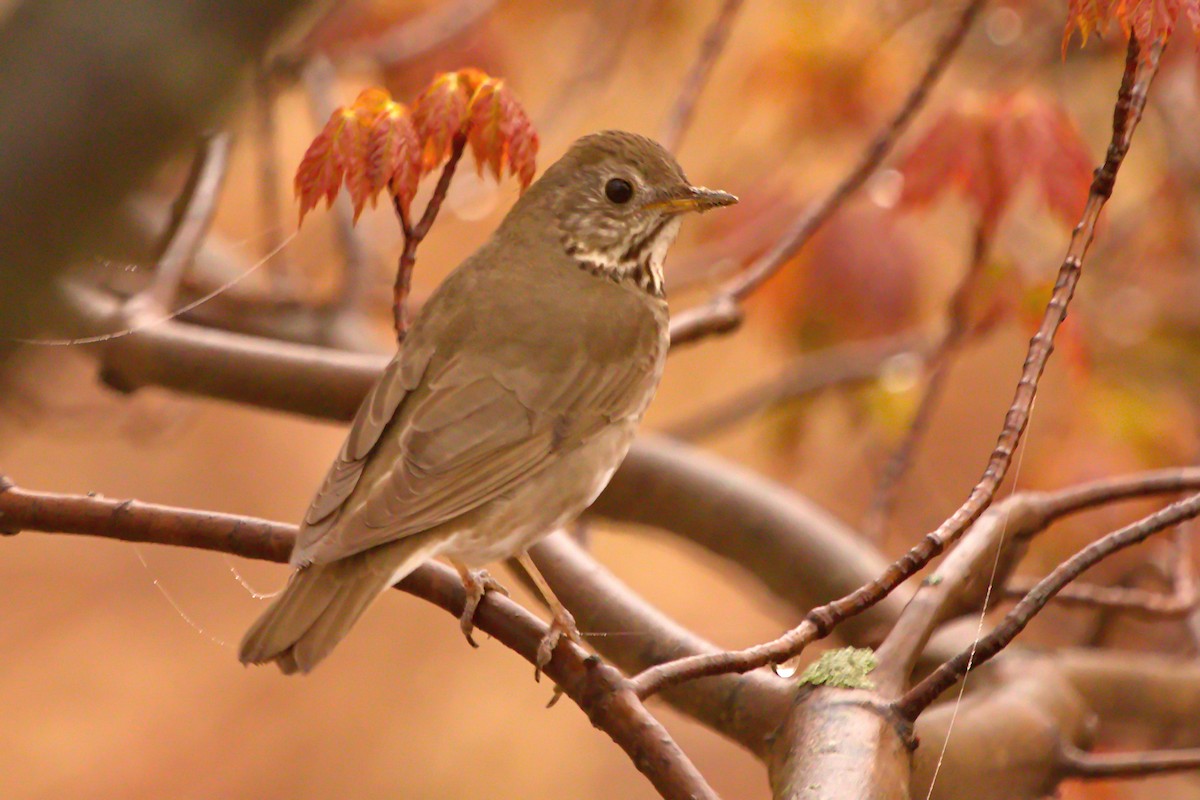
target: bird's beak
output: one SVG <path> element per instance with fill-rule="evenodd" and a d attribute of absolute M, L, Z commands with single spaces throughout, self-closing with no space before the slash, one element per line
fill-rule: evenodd
<path fill-rule="evenodd" d="M 643 206 L 643 210 L 656 210 L 671 214 L 691 212 L 703 212 L 713 208 L 732 205 L 738 203 L 738 197 L 722 191 L 712 190 L 706 188 L 689 186 L 681 190 L 652 201 Z"/>

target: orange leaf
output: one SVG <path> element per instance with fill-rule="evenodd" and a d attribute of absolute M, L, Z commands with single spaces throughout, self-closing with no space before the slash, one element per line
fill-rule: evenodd
<path fill-rule="evenodd" d="M 294 185 L 295 194 L 300 201 L 300 224 L 307 212 L 315 207 L 321 198 L 325 198 L 327 207 L 332 203 L 337 194 L 358 139 L 358 132 L 354 113 L 344 108 L 339 108 L 333 112 L 320 134 L 313 140 L 302 159 L 295 176 Z"/>
<path fill-rule="evenodd" d="M 473 81 L 475 71 L 464 70 L 459 73 L 440 73 L 414 102 L 412 120 L 417 134 L 424 147 L 423 171 L 428 173 L 444 162 L 451 152 L 453 137 L 462 130 L 469 118 L 468 106 L 473 89 L 469 91 L 468 81 Z M 469 73 L 466 79 L 462 73 Z"/>
<path fill-rule="evenodd" d="M 498 181 L 505 166 L 509 174 L 517 176 L 523 189 L 532 182 L 536 169 L 536 155 L 539 142 L 528 116 L 515 96 L 502 80 L 490 79 L 480 85 L 471 101 L 468 139 L 480 173 L 487 168 Z"/>
<path fill-rule="evenodd" d="M 1182 15 L 1195 31 L 1200 32 L 1200 0 L 1069 0 L 1068 19 L 1064 32 L 1063 43 L 1064 52 L 1074 30 L 1078 29 L 1084 44 L 1093 31 L 1103 34 L 1112 23 L 1117 23 L 1126 35 L 1133 34 L 1142 45 L 1153 43 L 1166 44 Z"/>
<path fill-rule="evenodd" d="M 1046 208 L 1068 224 L 1074 223 L 1083 206 L 1091 179 L 1091 160 L 1080 133 L 1058 101 L 1028 90 L 980 98 L 971 96 L 939 118 L 902 161 L 899 168 L 906 179 L 902 203 L 909 206 L 926 205 L 948 190 L 957 190 L 976 208 L 981 225 L 994 229 L 1024 182 L 1031 181 Z"/>
<path fill-rule="evenodd" d="M 509 120 L 504 114 L 500 94 L 503 83 L 498 80 L 489 80 L 479 87 L 471 101 L 468 138 L 480 175 L 487 166 L 495 179 L 500 180 L 502 166 L 505 160 L 505 150 L 509 136 Z"/>
<path fill-rule="evenodd" d="M 380 191 L 389 188 L 401 201 L 406 209 L 416 191 L 419 178 L 420 145 L 408 108 L 393 101 L 386 91 L 379 89 L 368 89 L 361 93 L 353 106 L 360 132 L 358 148 L 354 154 L 353 168 L 347 168 L 346 181 L 353 201 L 356 220 L 368 201 L 374 206 Z"/>

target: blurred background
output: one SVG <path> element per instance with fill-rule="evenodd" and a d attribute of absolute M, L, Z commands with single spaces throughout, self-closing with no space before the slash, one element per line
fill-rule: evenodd
<path fill-rule="evenodd" d="M 1124 49 L 1120 34 L 1061 50 L 1065 1 L 1011 0 L 989 4 L 918 122 L 880 172 L 752 302 L 744 329 L 674 354 L 646 427 L 682 436 L 799 491 L 855 527 L 893 556 L 952 512 L 978 477 L 1008 406 L 1026 345 L 1107 142 Z M 208 553 L 30 533 L 0 542 L 0 797 L 243 798 L 654 798 L 653 789 L 571 703 L 544 710 L 551 687 L 533 682 L 530 666 L 493 641 L 473 652 L 447 614 L 399 592 L 383 598 L 322 668 L 303 680 L 238 665 L 234 646 L 286 569 Z M 233 133 L 231 160 L 210 236 L 183 284 L 179 305 L 242 278 L 187 318 L 246 331 L 283 320 L 298 340 L 386 352 L 392 347 L 389 301 L 401 234 L 389 209 L 365 212 L 348 252 L 335 213 L 314 212 L 296 238 L 290 176 L 331 107 L 376 84 L 409 101 L 436 71 L 475 65 L 509 81 L 541 134 L 540 166 L 554 161 L 577 135 L 607 127 L 658 134 L 720 2 L 684 0 L 349 1 L 308 11 L 258 67 L 232 72 L 228 92 L 174 97 L 196 115 L 178 128 L 141 131 L 166 159 L 152 171 L 130 167 L 94 226 L 55 232 L 59 209 L 74 210 L 129 155 L 98 153 L 52 197 L 6 195 L 26 216 L 0 216 L 19 267 L 22 235 L 70 238 L 53 257 L 75 278 L 124 296 L 146 284 L 170 205 L 186 181 L 199 133 L 216 127 Z M 1102 476 L 1196 460 L 1200 156 L 1195 127 L 1197 54 L 1187 43 L 1171 49 L 1096 244 L 1007 489 L 1055 488 Z M 742 7 L 678 155 L 691 180 L 741 196 L 731 211 L 689 221 L 667 264 L 673 307 L 689 306 L 773 243 L 796 216 L 841 177 L 920 74 L 958 5 L 916 0 L 753 0 Z M 10 347 L 0 368 L 0 471 L 30 489 L 101 494 L 292 521 L 302 514 L 342 440 L 342 427 L 148 388 L 126 396 L 101 384 L 88 345 Z M 754 581 L 684 543 L 646 531 L 592 529 L 595 556 L 660 608 L 720 646 L 744 646 L 773 637 L 797 619 Z M 518 193 L 513 180 L 497 184 L 465 168 L 418 259 L 413 292 L 418 299 L 489 235 Z M 1187 620 L 1151 623 L 1081 611 L 1050 610 L 1025 638 L 1195 653 Z M 754 757 L 656 703 L 654 709 L 723 797 L 768 798 L 767 779 Z M 5 316 L 37 308 L 8 338 L 68 339 L 93 333 L 43 298 L 43 273 L 8 265 Z M 1125 505 L 1077 518 L 1043 537 L 1020 572 L 1037 577 L 1088 540 L 1145 511 Z M 1177 553 L 1160 541 L 1104 563 L 1088 580 L 1169 591 Z M 1065 798 L 1200 797 L 1190 777 L 1064 787 Z M 0 51 L 55 29 L 52 13 L 71 4 L 0 3 Z M 112 61 L 111 74 L 87 76 L 103 115 L 137 115 L 137 82 L 157 80 Z M 25 97 L 29 135 L 64 136 L 53 96 Z M 157 31 L 124 18 L 79 22 L 145 48 Z M 780 380 L 812 354 L 849 346 L 800 391 Z M 934 367 L 942 372 L 925 427 L 909 433 Z M 205 70 L 204 53 L 178 46 L 177 70 Z M 908 438 L 912 455 L 893 481 L 885 465 Z M 365 265 L 355 288 L 345 281 L 348 253 Z M 9 173 L 26 151 L 0 148 L 0 168 Z M 865 375 L 838 374 L 851 357 L 866 359 Z M 948 318 L 962 330 L 947 346 Z"/>

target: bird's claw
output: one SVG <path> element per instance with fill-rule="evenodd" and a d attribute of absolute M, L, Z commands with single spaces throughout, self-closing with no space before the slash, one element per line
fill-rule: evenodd
<path fill-rule="evenodd" d="M 475 648 L 479 646 L 473 637 L 474 625 L 474 617 L 480 603 L 488 591 L 493 591 L 508 597 L 509 591 L 485 570 L 460 570 L 466 595 L 466 599 L 462 613 L 459 618 L 460 627 L 468 643 Z"/>
<path fill-rule="evenodd" d="M 564 635 L 570 640 L 582 646 L 582 637 L 571 614 L 565 609 L 561 609 L 554 615 L 548 630 L 541 640 L 537 650 L 535 664 L 535 681 L 540 681 L 542 670 L 550 663 L 555 649 Z"/>

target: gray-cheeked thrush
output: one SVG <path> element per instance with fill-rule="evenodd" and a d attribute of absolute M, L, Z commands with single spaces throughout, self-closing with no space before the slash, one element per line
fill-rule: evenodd
<path fill-rule="evenodd" d="M 545 664 L 561 634 L 578 637 L 569 614 L 554 597 L 524 551 L 538 539 L 575 518 L 599 495 L 625 456 L 662 373 L 669 340 L 662 265 L 683 213 L 736 203 L 730 194 L 691 186 L 673 157 L 654 141 L 636 134 L 608 131 L 581 138 L 522 195 L 491 238 L 449 276 L 419 311 L 403 346 L 362 403 L 342 449 L 303 520 L 290 563 L 296 568 L 287 586 L 244 636 L 239 654 L 242 663 L 276 662 L 284 673 L 308 672 L 329 653 L 377 596 L 427 560 L 441 555 L 458 568 L 471 599 L 461 621 L 469 640 L 474 607 L 492 582 L 474 568 L 516 555 L 551 604 L 555 620 L 538 656 Z"/>

